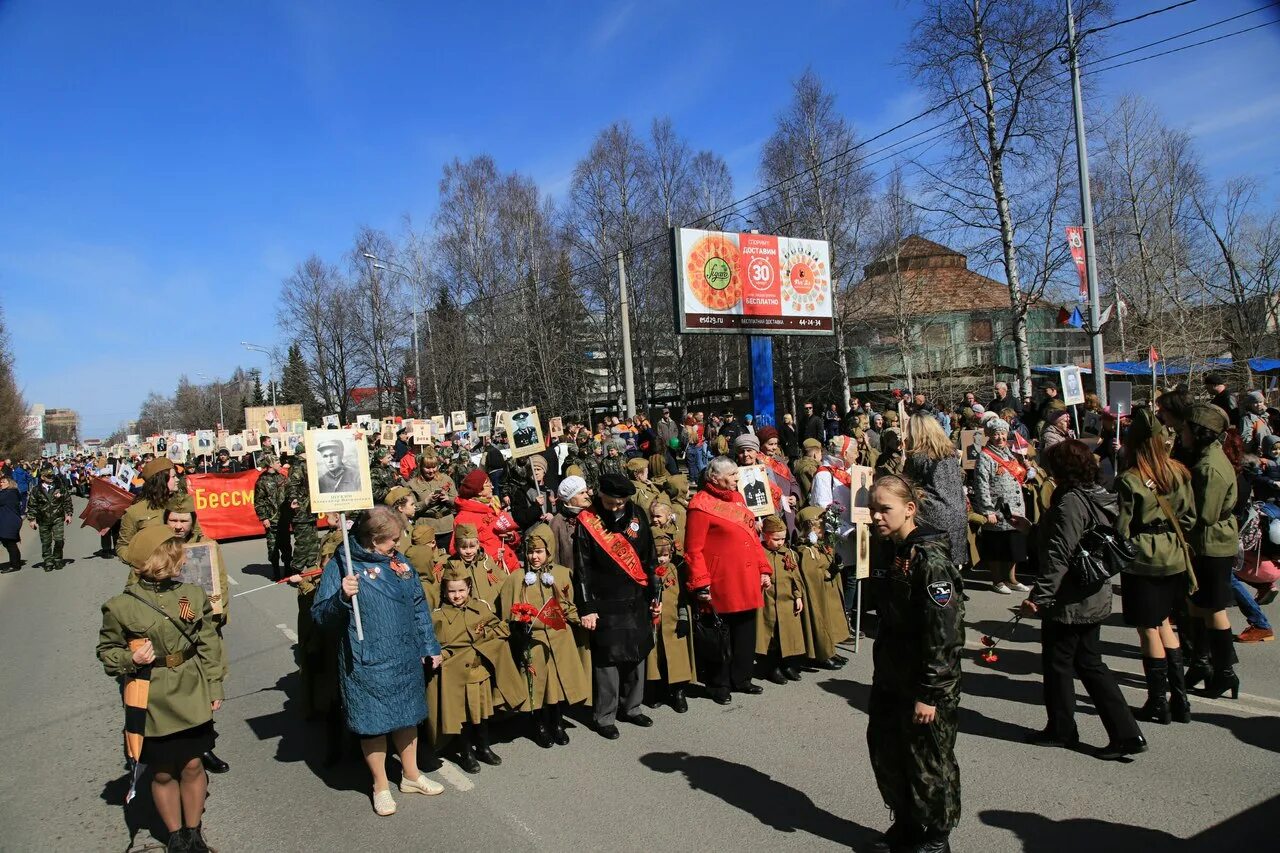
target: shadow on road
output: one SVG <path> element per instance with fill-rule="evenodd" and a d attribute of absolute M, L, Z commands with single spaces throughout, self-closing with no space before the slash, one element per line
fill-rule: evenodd
<path fill-rule="evenodd" d="M 752 767 L 710 756 L 691 755 L 685 752 L 648 753 L 639 759 L 649 769 L 662 773 L 683 773 L 691 789 L 704 791 L 747 813 L 775 831 L 786 832 L 802 831 L 839 845 L 851 847 L 855 850 L 870 850 L 880 837 L 879 832 L 821 809 L 805 794 Z"/>
<path fill-rule="evenodd" d="M 1224 714 L 1204 713 L 1199 711 L 1193 697 L 1192 708 L 1194 719 L 1198 722 L 1209 723 L 1231 731 L 1241 743 L 1280 753 L 1280 716 L 1238 717 Z"/>
<path fill-rule="evenodd" d="M 971 708 L 966 707 L 962 704 L 958 711 L 957 719 L 959 731 L 965 734 L 1012 742 L 1018 742 L 1035 731 L 1017 724 L 988 717 Z M 871 686 L 847 680 L 831 679 L 819 683 L 820 687 L 828 692 L 845 699 L 854 708 L 866 715 L 869 704 Z M 970 680 L 966 673 L 964 690 L 968 692 Z M 1008 682 L 1016 685 L 1020 682 Z"/>

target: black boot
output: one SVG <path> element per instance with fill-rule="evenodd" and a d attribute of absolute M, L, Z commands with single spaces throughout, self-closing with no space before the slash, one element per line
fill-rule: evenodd
<path fill-rule="evenodd" d="M 531 737 L 534 742 L 542 748 L 547 749 L 551 748 L 552 744 L 552 737 L 547 724 L 547 713 L 545 708 L 532 711 L 530 715 L 533 731 Z"/>
<path fill-rule="evenodd" d="M 1233 699 L 1238 699 L 1240 688 L 1240 681 L 1234 670 L 1234 665 L 1237 661 L 1232 633 L 1229 629 L 1210 629 L 1209 634 L 1209 644 L 1213 666 L 1212 675 L 1205 688 L 1205 695 L 1211 698 L 1219 698 L 1230 690 Z"/>
<path fill-rule="evenodd" d="M 687 700 L 685 690 L 682 686 L 676 686 L 671 688 L 671 705 L 674 711 L 681 714 L 686 713 L 688 709 Z"/>
<path fill-rule="evenodd" d="M 228 772 L 230 768 L 228 763 L 220 758 L 211 750 L 203 753 L 201 757 L 204 768 L 209 772 L 214 773 L 224 773 Z"/>
<path fill-rule="evenodd" d="M 475 755 L 478 760 L 491 766 L 499 766 L 502 762 L 501 758 L 492 751 L 490 742 L 488 725 L 487 721 L 475 725 L 474 730 Z"/>
<path fill-rule="evenodd" d="M 1183 669 L 1183 657 L 1182 648 L 1166 649 L 1167 672 L 1169 687 L 1169 700 L 1171 719 L 1179 723 L 1188 723 L 1192 720 Z"/>
<path fill-rule="evenodd" d="M 565 726 L 563 718 L 563 707 L 561 703 L 557 703 L 549 708 L 549 728 L 552 740 L 557 745 L 568 745 L 570 741 Z"/>
<path fill-rule="evenodd" d="M 917 842 L 915 846 L 908 848 L 914 853 L 948 853 L 951 849 L 949 843 L 949 832 L 926 832 L 921 840 Z"/>
<path fill-rule="evenodd" d="M 181 828 L 169 834 L 166 845 L 166 853 L 189 853 L 192 849 L 190 845 L 190 830 L 185 828 Z"/>
<path fill-rule="evenodd" d="M 209 853 L 211 850 L 203 838 L 202 824 L 194 828 L 190 828 L 186 829 L 188 846 L 187 849 L 191 853 Z"/>
<path fill-rule="evenodd" d="M 481 768 L 474 753 L 472 741 L 472 728 L 470 724 L 464 724 L 460 732 L 457 736 L 457 757 L 459 767 L 464 771 L 471 774 L 478 773 Z"/>
<path fill-rule="evenodd" d="M 1213 670 L 1210 654 L 1207 632 L 1202 621 L 1193 618 L 1183 636 L 1183 648 L 1187 649 L 1186 653 L 1189 664 L 1185 673 L 1185 688 L 1192 691 L 1201 681 L 1207 681 Z"/>
<path fill-rule="evenodd" d="M 1134 711 L 1135 718 L 1141 721 L 1152 722 L 1167 726 L 1171 721 L 1171 713 L 1167 693 L 1169 683 L 1166 659 L 1143 657 L 1143 666 L 1147 684 L 1148 697 L 1145 705 Z"/>

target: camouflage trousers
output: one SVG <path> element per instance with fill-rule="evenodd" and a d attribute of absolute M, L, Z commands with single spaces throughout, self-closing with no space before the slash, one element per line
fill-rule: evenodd
<path fill-rule="evenodd" d="M 299 572 L 318 567 L 320 556 L 320 542 L 314 522 L 314 516 L 304 515 L 294 519 L 292 526 L 293 535 L 290 568 L 292 572 Z"/>
<path fill-rule="evenodd" d="M 60 567 L 64 561 L 63 556 L 65 524 L 64 520 L 60 517 L 51 522 L 41 522 L 38 526 L 39 537 L 41 542 L 42 556 L 45 567 L 53 566 Z"/>
<path fill-rule="evenodd" d="M 878 787 L 887 807 L 894 811 L 895 819 L 929 831 L 947 832 L 958 823 L 961 812 L 961 790 L 959 770 L 954 752 L 957 730 L 957 708 L 938 706 L 935 720 L 930 726 L 913 723 L 914 700 L 873 688 L 870 699 L 867 735 L 870 760 Z"/>

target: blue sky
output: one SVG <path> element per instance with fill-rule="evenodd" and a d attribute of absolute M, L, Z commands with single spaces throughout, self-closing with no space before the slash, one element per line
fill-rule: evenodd
<path fill-rule="evenodd" d="M 759 2 L 331 3 L 324 2 L 120 3 L 0 0 L 0 297 L 15 344 L 18 376 L 29 402 L 80 409 L 85 435 L 103 435 L 134 414 L 149 389 L 171 392 L 180 374 L 226 376 L 238 365 L 261 365 L 238 341 L 274 342 L 278 282 L 312 251 L 337 261 L 361 224 L 396 231 L 406 213 L 422 224 L 431 218 L 442 163 L 485 152 L 559 194 L 596 131 L 617 118 L 644 127 L 654 115 L 669 115 L 693 144 L 725 155 L 742 196 L 754 189 L 758 151 L 790 94 L 790 82 L 810 65 L 838 95 L 839 105 L 865 136 L 918 112 L 921 99 L 895 61 L 917 4 L 884 0 L 821 0 L 783 5 Z M 1156 103 L 1169 121 L 1193 131 L 1214 175 L 1259 174 L 1273 199 L 1280 188 L 1279 26 L 1105 75 L 1099 95 L 1138 92 Z M 1112 32 L 1108 51 L 1121 50 L 1265 4 L 1263 0 L 1205 0 Z M 1118 18 L 1166 4 L 1155 0 L 1118 0 Z M 1274 9 L 1223 28 L 1223 32 L 1277 17 Z"/>

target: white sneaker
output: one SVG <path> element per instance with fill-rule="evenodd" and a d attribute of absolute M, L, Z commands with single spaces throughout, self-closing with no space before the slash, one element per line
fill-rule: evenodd
<path fill-rule="evenodd" d="M 1012 589 L 1003 582 L 998 582 L 993 587 L 993 591 L 999 594 L 1007 595 L 1012 593 Z"/>
<path fill-rule="evenodd" d="M 372 797 L 373 807 L 376 814 L 380 816 L 389 816 L 394 814 L 397 810 L 397 805 L 393 798 L 389 790 L 373 791 Z"/>
<path fill-rule="evenodd" d="M 1016 582 L 1011 585 L 1011 589 L 1021 592 L 1027 592 L 1031 591 L 1032 587 L 1025 584 L 1021 582 Z"/>
<path fill-rule="evenodd" d="M 430 796 L 438 795 L 444 792 L 444 786 L 428 777 L 424 774 L 420 774 L 417 780 L 403 779 L 400 784 L 400 788 L 401 792 L 410 793 L 418 793 Z"/>

